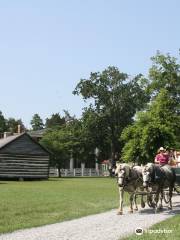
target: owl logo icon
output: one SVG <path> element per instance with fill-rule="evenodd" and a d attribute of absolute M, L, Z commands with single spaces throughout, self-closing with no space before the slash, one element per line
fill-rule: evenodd
<path fill-rule="evenodd" d="M 143 233 L 143 229 L 139 227 L 135 229 L 135 234 L 138 235 L 142 235 Z"/>

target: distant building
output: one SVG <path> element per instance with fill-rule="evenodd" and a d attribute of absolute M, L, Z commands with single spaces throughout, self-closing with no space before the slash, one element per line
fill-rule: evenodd
<path fill-rule="evenodd" d="M 33 139 L 39 142 L 42 138 L 44 133 L 48 130 L 46 129 L 42 129 L 40 130 L 31 130 L 27 132 Z"/>
<path fill-rule="evenodd" d="M 49 161 L 50 155 L 49 151 L 42 146 L 30 136 L 26 132 L 21 134 L 17 134 L 12 136 L 6 136 L 2 139 L 0 139 L 0 179 L 10 179 L 8 178 L 15 179 L 47 179 L 49 172 Z"/>

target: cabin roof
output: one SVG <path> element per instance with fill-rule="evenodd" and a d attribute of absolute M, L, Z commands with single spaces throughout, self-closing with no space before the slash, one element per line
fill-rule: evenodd
<path fill-rule="evenodd" d="M 11 136 L 9 136 L 5 138 L 0 139 L 0 149 L 5 146 L 9 143 L 13 141 L 19 137 L 20 136 L 24 134 L 23 132 L 23 134 L 19 134 Z"/>
<path fill-rule="evenodd" d="M 0 150 L 12 142 L 24 135 L 27 135 L 34 143 L 38 145 L 45 151 L 49 154 L 51 154 L 49 150 L 48 150 L 40 144 L 33 139 L 30 135 L 25 132 L 23 133 L 11 136 L 5 137 L 7 138 L 0 139 Z"/>

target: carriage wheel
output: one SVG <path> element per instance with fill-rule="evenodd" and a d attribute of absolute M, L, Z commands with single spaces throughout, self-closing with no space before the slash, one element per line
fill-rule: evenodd
<path fill-rule="evenodd" d="M 165 203 L 168 204 L 170 201 L 169 191 L 165 190 L 163 192 L 163 198 Z"/>

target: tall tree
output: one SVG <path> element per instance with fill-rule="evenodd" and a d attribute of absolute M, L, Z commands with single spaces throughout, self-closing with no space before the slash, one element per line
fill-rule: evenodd
<path fill-rule="evenodd" d="M 45 124 L 46 128 L 58 128 L 62 126 L 64 123 L 65 125 L 65 117 L 61 117 L 59 113 L 54 113 L 56 114 L 51 114 L 53 115 L 49 118 L 46 118 L 46 122 Z"/>
<path fill-rule="evenodd" d="M 31 125 L 33 130 L 39 130 L 43 129 L 44 126 L 43 121 L 38 114 L 34 114 L 34 115 L 31 121 Z"/>
<path fill-rule="evenodd" d="M 81 79 L 75 89 L 73 93 L 78 95 L 82 95 L 83 99 L 85 100 L 89 99 L 93 101 L 92 105 L 95 112 L 99 114 L 104 119 L 104 123 L 108 133 L 110 141 L 111 149 L 111 156 L 113 160 L 116 152 L 120 152 L 122 146 L 119 140 L 119 136 L 124 128 L 133 121 L 133 117 L 137 110 L 140 110 L 149 99 L 144 90 L 147 84 L 146 78 L 145 80 L 142 75 L 138 75 L 134 78 L 130 79 L 127 74 L 121 72 L 115 67 L 109 67 L 101 73 L 97 72 L 91 73 L 89 79 Z"/>

